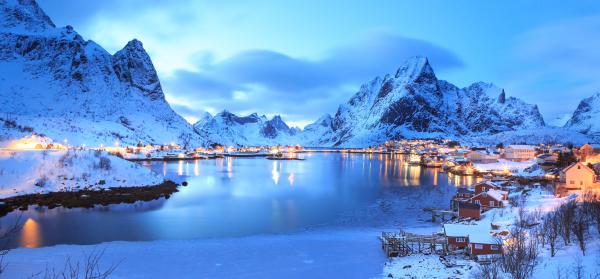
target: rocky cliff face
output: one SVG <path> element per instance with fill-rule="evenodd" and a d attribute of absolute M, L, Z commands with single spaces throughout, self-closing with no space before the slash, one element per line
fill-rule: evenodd
<path fill-rule="evenodd" d="M 228 111 L 224 111 L 212 117 L 210 114 L 206 114 L 194 125 L 195 131 L 210 143 L 221 144 L 235 146 L 252 146 L 282 144 L 283 145 L 294 144 L 298 144 L 299 140 L 296 136 L 300 131 L 296 128 L 290 128 L 278 115 L 269 120 L 266 116 L 260 116 L 255 113 L 242 117 L 236 115 Z"/>
<path fill-rule="evenodd" d="M 72 144 L 111 145 L 116 141 L 132 145 L 140 141 L 155 143 L 180 142 L 182 138 L 189 139 L 197 144 L 203 143 L 187 122 L 172 110 L 166 101 L 155 69 L 141 42 L 133 40 L 113 56 L 92 41 L 86 41 L 70 27 L 56 28 L 50 19 L 33 0 L 0 0 L 0 92 L 0 111 L 5 119 L 31 128 L 37 132 L 59 141 L 66 139 Z M 11 133 L 3 131 L 5 137 Z"/>
<path fill-rule="evenodd" d="M 600 93 L 597 93 L 592 96 L 584 99 L 581 101 L 571 117 L 567 122 L 564 127 L 568 129 L 574 130 L 579 132 L 593 137 L 600 140 Z"/>
<path fill-rule="evenodd" d="M 465 88 L 459 88 L 446 81 L 438 80 L 427 59 L 422 57 L 415 57 L 410 59 L 393 75 L 377 78 L 366 84 L 345 104 L 340 106 L 332 121 L 331 131 L 327 131 L 331 136 L 328 140 L 329 144 L 337 146 L 363 146 L 381 143 L 387 140 L 405 137 L 459 137 L 467 135 L 490 134 L 506 131 L 544 127 L 544 121 L 536 106 L 528 104 L 514 97 L 506 97 L 505 91 L 488 83 L 477 83 Z"/>

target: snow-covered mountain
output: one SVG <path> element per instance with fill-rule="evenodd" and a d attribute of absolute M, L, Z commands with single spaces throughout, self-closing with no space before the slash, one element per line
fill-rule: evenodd
<path fill-rule="evenodd" d="M 325 145 L 344 146 L 364 146 L 382 143 L 387 140 L 401 138 L 462 137 L 544 127 L 544 121 L 536 105 L 530 105 L 514 97 L 507 97 L 504 90 L 488 83 L 479 82 L 465 88 L 460 88 L 446 81 L 438 80 L 427 59 L 423 57 L 412 57 L 395 74 L 376 78 L 364 85 L 347 103 L 340 106 L 332 121 L 331 130 L 324 130 L 321 139 Z"/>
<path fill-rule="evenodd" d="M 133 144 L 142 141 L 149 143 L 185 142 L 202 143 L 201 138 L 193 132 L 193 127 L 171 109 L 165 100 L 161 85 L 153 65 L 141 42 L 134 39 L 113 56 L 93 41 L 85 40 L 69 26 L 58 29 L 34 0 L 0 0 L 0 136 L 0 140 L 34 133 L 43 134 L 57 141 L 67 139 L 70 144 L 111 145 L 115 142 Z"/>
<path fill-rule="evenodd" d="M 595 138 L 600 138 L 600 92 L 590 97 L 586 98 L 581 101 L 571 117 L 567 122 L 564 127 L 568 129 L 577 131 L 584 134 L 591 136 Z"/>
<path fill-rule="evenodd" d="M 280 144 L 284 145 L 299 144 L 300 142 L 297 136 L 300 131 L 298 128 L 291 128 L 277 115 L 269 120 L 265 115 L 259 116 L 256 112 L 247 116 L 238 116 L 228 111 L 224 111 L 213 116 L 206 112 L 194 126 L 195 130 L 200 135 L 210 144 L 220 144 L 234 146 L 248 146 L 271 145 Z"/>

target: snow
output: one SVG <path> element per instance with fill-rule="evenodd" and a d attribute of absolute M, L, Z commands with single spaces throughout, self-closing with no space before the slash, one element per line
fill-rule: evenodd
<path fill-rule="evenodd" d="M 22 195 L 64 191 L 75 191 L 83 189 L 99 190 L 114 187 L 129 187 L 152 186 L 162 183 L 164 179 L 143 166 L 130 162 L 104 152 L 63 150 L 24 150 L 20 151 L 0 150 L 0 198 L 5 198 Z M 110 168 L 99 167 L 101 158 L 110 161 Z M 99 183 L 103 180 L 104 184 Z"/>
<path fill-rule="evenodd" d="M 203 143 L 190 124 L 173 111 L 165 99 L 156 72 L 148 55 L 139 41 L 133 40 L 113 56 L 94 42 L 85 40 L 70 27 L 56 28 L 34 1 L 17 1 L 11 0 L 2 6 L 0 12 L 0 104 L 0 140 L 19 138 L 33 134 L 44 135 L 58 142 L 68 139 L 75 147 L 84 144 L 88 146 L 111 145 L 116 141 L 126 144 L 136 144 L 140 141 L 160 144 L 182 141 L 182 135 L 189 135 L 190 141 L 196 145 Z"/>
<path fill-rule="evenodd" d="M 6 260 L 9 264 L 3 277 L 17 279 L 24 278 L 33 273 L 44 270 L 47 262 L 49 267 L 62 268 L 67 257 L 82 258 L 85 253 L 106 249 L 101 264 L 105 266 L 116 263 L 121 263 L 110 278 L 243 278 L 372 278 L 380 275 L 385 261 L 377 236 L 380 231 L 337 231 L 311 231 L 288 235 L 264 235 L 225 239 L 189 240 L 167 240 L 147 242 L 113 242 L 97 245 L 63 245 L 33 249 L 21 248 L 13 250 L 8 254 Z"/>
<path fill-rule="evenodd" d="M 578 263 L 583 267 L 584 278 L 593 277 L 600 273 L 600 235 L 595 227 L 591 227 L 589 231 L 586 253 L 584 256 L 575 242 L 568 246 L 559 245 L 558 251 L 555 257 L 551 257 L 548 246 L 542 248 L 539 262 L 534 271 L 532 278 L 537 279 L 556 278 L 560 272 L 562 278 L 567 278 L 573 274 Z M 391 261 L 386 263 L 381 278 L 387 278 L 390 274 L 395 278 L 471 278 L 478 270 L 479 264 L 464 257 L 458 256 L 449 256 L 444 259 L 436 255 L 417 255 L 395 258 Z M 480 221 L 468 224 L 445 224 L 444 228 L 453 235 L 458 236 L 469 235 L 470 241 L 475 242 L 493 244 L 500 240 L 489 234 L 490 223 L 501 226 L 501 230 L 511 228 L 519 214 L 519 208 L 508 205 L 504 208 L 493 209 L 484 213 Z M 526 202 L 523 206 L 525 212 L 532 213 L 539 212 L 546 213 L 556 210 L 560 205 L 578 197 L 573 195 L 559 199 L 546 190 L 538 187 L 527 191 L 525 195 L 521 192 L 510 193 L 512 197 L 526 195 Z M 472 230 L 476 227 L 487 228 L 487 230 Z M 446 267 L 445 262 L 455 264 L 451 267 Z M 504 274 L 505 278 L 510 278 L 509 274 Z"/>
<path fill-rule="evenodd" d="M 498 190 L 492 189 L 491 189 L 486 192 L 486 193 L 493 198 L 498 201 L 502 201 L 503 194 L 509 194 L 505 191 Z"/>
<path fill-rule="evenodd" d="M 302 140 L 298 137 L 298 131 L 294 128 L 290 128 L 282 119 L 278 114 L 269 120 L 264 115 L 260 116 L 256 113 L 243 117 L 238 116 L 228 111 L 224 111 L 212 117 L 208 114 L 204 114 L 200 120 L 194 124 L 194 129 L 206 140 L 208 144 L 216 143 L 228 146 L 252 146 L 275 145 L 293 145 L 302 144 Z"/>
<path fill-rule="evenodd" d="M 491 226 L 489 222 L 479 222 L 471 224 L 459 224 L 449 223 L 443 225 L 444 231 L 447 236 L 456 237 L 469 237 L 469 242 L 473 243 L 488 244 L 493 244 L 498 243 L 498 239 L 491 236 L 490 232 Z"/>
<path fill-rule="evenodd" d="M 517 172 L 521 172 L 525 169 L 530 167 L 536 163 L 535 159 L 530 160 L 521 162 L 512 161 L 504 159 L 499 159 L 498 162 L 490 163 L 474 163 L 473 165 L 475 169 L 486 172 L 491 171 L 495 171 L 493 170 L 500 171 L 507 170 Z"/>

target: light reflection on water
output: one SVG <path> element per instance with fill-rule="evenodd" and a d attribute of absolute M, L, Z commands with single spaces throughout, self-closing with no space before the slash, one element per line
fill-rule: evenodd
<path fill-rule="evenodd" d="M 117 240 L 183 239 L 242 236 L 269 233 L 287 233 L 311 228 L 340 226 L 347 227 L 397 227 L 426 221 L 431 217 L 422 211 L 423 207 L 447 207 L 457 185 L 471 185 L 474 181 L 472 177 L 454 176 L 432 169 L 409 165 L 399 155 L 330 153 L 305 154 L 305 161 L 273 161 L 262 158 L 225 158 L 210 160 L 142 163 L 146 166 L 178 182 L 187 181 L 189 186 L 181 188 L 168 199 L 99 207 L 92 209 L 70 209 L 60 208 L 50 209 L 31 207 L 23 213 L 26 227 L 12 243 L 13 246 L 34 247 L 65 243 L 86 244 Z M 3 228 L 20 214 L 15 212 L 0 220 Z"/>

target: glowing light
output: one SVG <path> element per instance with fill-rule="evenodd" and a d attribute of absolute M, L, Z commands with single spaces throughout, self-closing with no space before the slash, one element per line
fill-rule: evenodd
<path fill-rule="evenodd" d="M 179 176 L 183 175 L 183 162 L 184 161 L 180 160 L 178 166 L 178 175 L 181 175 Z"/>
<path fill-rule="evenodd" d="M 38 223 L 34 220 L 32 218 L 28 218 L 24 224 L 22 228 L 21 243 L 22 246 L 28 248 L 35 248 L 41 246 L 41 238 L 40 227 Z"/>
<path fill-rule="evenodd" d="M 288 177 L 288 181 L 290 185 L 293 185 L 294 183 L 295 177 L 294 173 L 290 173 Z"/>
<path fill-rule="evenodd" d="M 272 178 L 275 184 L 277 184 L 279 183 L 280 175 L 277 166 L 277 162 L 275 161 L 273 161 L 272 172 L 271 170 L 272 176 Z"/>

